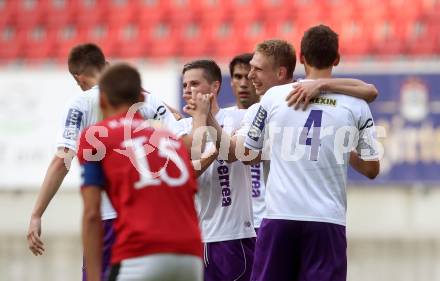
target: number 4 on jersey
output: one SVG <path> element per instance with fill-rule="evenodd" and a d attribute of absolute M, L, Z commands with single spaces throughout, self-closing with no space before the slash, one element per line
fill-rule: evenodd
<path fill-rule="evenodd" d="M 321 144 L 320 137 L 321 126 L 322 114 L 322 110 L 311 110 L 311 111 L 301 132 L 299 140 L 299 144 L 303 145 L 307 145 L 311 146 L 311 148 L 309 160 L 314 161 L 318 160 L 320 145 Z M 312 136 L 309 137 L 310 130 L 313 128 Z"/>

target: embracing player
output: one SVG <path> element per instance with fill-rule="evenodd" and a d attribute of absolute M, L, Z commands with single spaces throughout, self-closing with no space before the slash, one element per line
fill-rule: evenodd
<path fill-rule="evenodd" d="M 346 203 L 346 187 L 347 167 L 349 163 L 358 171 L 369 178 L 374 178 L 379 172 L 378 150 L 375 135 L 374 124 L 369 107 L 365 101 L 353 97 L 327 92 L 312 100 L 308 108 L 303 111 L 291 109 L 285 101 L 294 85 L 289 84 L 270 88 L 262 99 L 246 138 L 246 148 L 260 151 L 265 141 L 271 136 L 270 167 L 266 197 L 266 213 L 259 231 L 252 276 L 252 281 L 275 280 L 279 281 L 296 280 L 345 281 L 347 268 L 345 223 Z M 321 25 L 306 30 L 301 42 L 301 61 L 305 66 L 307 79 L 330 78 L 333 66 L 339 64 L 338 37 L 329 27 Z"/>
<path fill-rule="evenodd" d="M 230 163 L 216 158 L 215 154 L 211 154 L 215 156 L 206 163 L 206 169 L 199 177 L 199 191 L 197 195 L 199 212 L 199 216 L 205 250 L 204 256 L 205 262 L 204 281 L 223 281 L 227 280 L 248 281 L 250 277 L 256 235 L 253 226 L 253 221 L 250 182 L 247 177 L 249 169 L 240 162 Z M 221 71 L 218 65 L 212 60 L 197 60 L 185 64 L 183 68 L 183 98 L 187 103 L 186 110 L 192 102 L 195 93 L 212 96 L 209 119 L 215 119 L 224 129 L 230 133 L 239 126 L 239 122 L 243 117 L 245 111 L 235 108 L 220 109 L 216 98 L 220 91 L 222 79 Z M 186 118 L 178 121 L 187 132 L 191 131 L 191 118 Z M 215 144 L 208 142 L 204 151 L 215 150 Z M 200 110 L 197 106 L 196 113 Z"/>

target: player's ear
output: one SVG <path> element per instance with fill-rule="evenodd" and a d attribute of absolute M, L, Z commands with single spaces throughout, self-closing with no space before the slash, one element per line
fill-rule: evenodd
<path fill-rule="evenodd" d="M 287 75 L 287 68 L 283 66 L 280 66 L 278 70 L 278 77 L 281 81 L 282 80 L 286 79 Z"/>
<path fill-rule="evenodd" d="M 339 64 L 340 60 L 340 56 L 338 53 L 337 57 L 333 63 L 333 66 L 337 66 Z"/>
<path fill-rule="evenodd" d="M 305 59 L 304 55 L 301 54 L 300 57 L 300 62 L 301 64 L 305 64 Z"/>
<path fill-rule="evenodd" d="M 218 94 L 220 90 L 220 81 L 214 81 L 212 85 L 212 89 L 213 88 L 211 92 L 213 93 L 217 93 Z"/>

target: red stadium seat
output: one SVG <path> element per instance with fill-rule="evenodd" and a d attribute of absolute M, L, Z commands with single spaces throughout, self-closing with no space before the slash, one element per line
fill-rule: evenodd
<path fill-rule="evenodd" d="M 168 1 L 152 0 L 140 0 L 138 7 L 139 11 L 139 22 L 143 28 L 148 28 L 148 26 L 152 24 L 156 24 L 159 22 L 169 18 L 168 9 Z"/>
<path fill-rule="evenodd" d="M 23 53 L 23 44 L 22 33 L 24 32 L 19 32 L 15 26 L 9 25 L 5 25 L 0 28 L 0 60 L 4 61 L 7 60 L 13 60 L 22 57 Z"/>
<path fill-rule="evenodd" d="M 402 54 L 404 50 L 403 46 L 402 37 L 401 26 L 400 26 L 391 20 L 381 20 L 383 21 L 378 21 L 371 24 L 372 51 L 375 54 L 390 56 L 391 55 L 398 55 Z"/>
<path fill-rule="evenodd" d="M 68 58 L 68 54 L 73 47 L 77 45 L 85 42 L 84 33 L 81 29 L 74 25 L 70 24 L 66 24 L 55 28 L 54 29 L 55 46 L 53 55 L 55 56 L 58 61 L 62 63 L 66 63 Z"/>
<path fill-rule="evenodd" d="M 268 34 L 270 34 L 270 38 L 277 38 L 282 39 L 287 41 L 293 45 L 297 54 L 299 50 L 299 44 L 304 31 L 298 24 L 298 23 L 289 18 L 285 18 L 268 24 Z"/>
<path fill-rule="evenodd" d="M 16 22 L 18 5 L 17 1 L 1 1 L 0 4 L 0 26 L 3 26 L 9 24 L 13 24 Z"/>
<path fill-rule="evenodd" d="M 263 12 L 261 5 L 261 1 L 245 0 L 229 0 L 231 6 L 232 20 L 236 22 L 236 23 L 240 22 L 244 25 L 248 22 L 259 20 L 262 16 Z"/>
<path fill-rule="evenodd" d="M 106 0 L 79 0 L 76 2 L 77 8 L 77 13 L 76 22 L 78 26 L 86 28 L 89 26 L 94 26 L 106 21 L 107 12 L 108 6 Z"/>
<path fill-rule="evenodd" d="M 49 27 L 59 27 L 59 26 L 74 22 L 76 18 L 77 12 L 77 6 L 75 1 L 59 0 L 48 0 L 47 7 L 47 23 Z"/>
<path fill-rule="evenodd" d="M 422 6 L 420 1 L 407 0 L 392 0 L 388 2 L 389 16 L 394 20 L 402 22 L 406 21 L 411 23 L 421 16 L 422 10 Z"/>
<path fill-rule="evenodd" d="M 440 42 L 440 25 L 432 24 L 428 22 L 424 21 L 417 21 L 409 24 L 406 34 L 404 43 L 407 52 L 411 55 L 434 55 L 440 53 L 440 46 L 438 45 Z"/>
<path fill-rule="evenodd" d="M 200 9 L 200 15 L 201 21 L 205 23 L 210 22 L 216 23 L 217 22 L 222 22 L 230 20 L 232 15 L 232 10 L 233 8 L 231 4 L 231 0 L 194 0 L 194 5 L 197 5 Z"/>
<path fill-rule="evenodd" d="M 110 32 L 110 27 L 105 23 L 99 23 L 94 25 L 85 27 L 79 27 L 84 29 L 84 41 L 91 42 L 97 44 L 103 51 L 106 57 L 115 57 L 115 47 L 117 38 L 115 33 Z"/>
<path fill-rule="evenodd" d="M 37 60 L 46 59 L 52 57 L 54 49 L 54 43 L 53 30 L 42 25 L 37 25 L 28 28 L 24 30 L 24 35 L 23 50 L 24 58 L 32 61 Z"/>
<path fill-rule="evenodd" d="M 212 38 L 210 35 L 211 30 L 209 25 L 203 25 L 197 22 L 190 22 L 185 24 L 178 27 L 178 33 L 181 37 L 181 41 L 179 51 L 179 55 L 186 58 L 191 58 L 205 56 L 209 56 L 213 54 L 213 45 Z"/>
<path fill-rule="evenodd" d="M 262 17 L 267 19 L 276 20 L 287 17 L 290 13 L 291 14 L 294 8 L 294 1 L 288 0 L 261 0 L 261 5 Z"/>
<path fill-rule="evenodd" d="M 143 28 L 139 25 L 135 23 L 130 23 L 115 28 L 109 31 L 116 34 L 116 48 L 115 56 L 119 57 L 128 58 L 141 58 L 146 56 L 149 43 L 147 34 L 147 29 Z"/>
<path fill-rule="evenodd" d="M 178 34 L 178 27 L 170 24 L 166 22 L 157 22 L 146 27 L 146 35 L 150 43 L 146 51 L 148 56 L 156 58 L 160 58 L 175 57 L 180 46 L 180 38 Z"/>
<path fill-rule="evenodd" d="M 327 16 L 326 11 L 324 5 L 320 1 L 316 0 L 295 0 L 293 6 L 294 4 L 293 10 L 294 8 L 296 16 L 293 20 L 306 29 L 317 24 L 322 23 Z"/>
<path fill-rule="evenodd" d="M 111 26 L 127 25 L 132 22 L 136 22 L 138 20 L 139 12 L 139 2 L 135 1 L 123 0 L 112 0 L 107 2 L 107 9 L 106 7 L 107 12 L 104 17 L 106 22 Z"/>
<path fill-rule="evenodd" d="M 192 0 L 169 0 L 168 13 L 169 19 L 175 23 L 181 23 L 190 22 L 201 18 L 200 14 L 201 8 L 199 8 L 196 1 Z"/>
<path fill-rule="evenodd" d="M 241 35 L 241 42 L 239 50 L 240 53 L 249 52 L 253 52 L 257 44 L 267 39 L 271 39 L 269 34 L 270 28 L 266 22 L 259 20 L 254 20 L 245 25 L 240 24 L 235 26 L 236 32 Z"/>
<path fill-rule="evenodd" d="M 388 6 L 381 0 L 357 0 L 356 10 L 358 15 L 363 19 L 365 24 L 369 25 L 389 19 Z"/>
<path fill-rule="evenodd" d="M 342 57 L 347 56 L 355 56 L 366 55 L 369 53 L 371 46 L 371 40 L 369 31 L 361 21 L 355 19 L 351 19 L 353 20 L 341 22 L 340 24 L 335 26 L 334 30 L 338 33 L 339 37 L 339 46 L 340 52 Z"/>
<path fill-rule="evenodd" d="M 348 22 L 359 17 L 358 14 L 357 7 L 355 4 L 356 1 L 346 0 L 341 0 L 337 1 L 327 1 L 327 4 L 325 8 L 327 12 L 327 17 L 330 18 L 333 23 L 341 23 Z"/>
<path fill-rule="evenodd" d="M 243 43 L 242 36 L 238 31 L 236 27 L 231 22 L 227 21 L 223 21 L 212 25 L 210 33 L 212 37 L 213 47 L 213 52 L 215 57 L 229 58 L 239 53 Z"/>
<path fill-rule="evenodd" d="M 18 0 L 17 7 L 17 21 L 19 28 L 29 28 L 36 25 L 45 23 L 47 14 L 47 0 L 43 0 L 39 1 L 35 0 Z"/>

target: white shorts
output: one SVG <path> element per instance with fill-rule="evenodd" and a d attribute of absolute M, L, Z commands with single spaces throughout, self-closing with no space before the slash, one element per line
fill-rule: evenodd
<path fill-rule="evenodd" d="M 123 260 L 120 264 L 112 266 L 109 281 L 203 281 L 203 267 L 202 258 L 190 255 L 164 254 L 154 254 L 156 255 L 151 255 L 134 258 Z"/>

